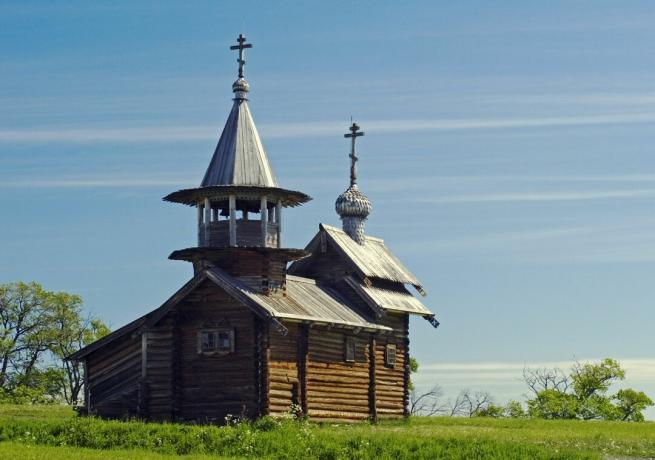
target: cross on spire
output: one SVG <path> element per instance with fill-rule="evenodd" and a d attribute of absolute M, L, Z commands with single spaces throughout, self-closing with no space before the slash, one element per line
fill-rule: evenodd
<path fill-rule="evenodd" d="M 351 165 L 350 178 L 351 186 L 357 184 L 357 172 L 356 163 L 358 159 L 355 148 L 356 138 L 362 136 L 365 134 L 354 121 L 349 128 L 350 133 L 344 134 L 344 138 L 351 138 L 351 152 L 349 156 L 351 159 Z"/>
<path fill-rule="evenodd" d="M 239 34 L 237 39 L 238 45 L 234 45 L 229 48 L 232 50 L 239 50 L 239 56 L 237 60 L 239 64 L 239 68 L 238 77 L 243 79 L 244 75 L 243 70 L 246 62 L 244 59 L 244 49 L 253 47 L 253 45 L 249 43 L 246 43 L 246 38 L 243 34 Z"/>

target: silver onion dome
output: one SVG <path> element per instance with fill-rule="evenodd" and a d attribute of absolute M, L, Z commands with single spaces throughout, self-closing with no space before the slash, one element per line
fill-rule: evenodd
<path fill-rule="evenodd" d="M 234 91 L 236 99 L 246 99 L 246 94 L 250 91 L 250 86 L 248 82 L 242 76 L 233 83 L 232 87 L 233 93 Z"/>
<path fill-rule="evenodd" d="M 372 205 L 370 200 L 359 189 L 357 184 L 352 184 L 345 192 L 338 196 L 335 203 L 335 209 L 337 213 L 342 219 L 345 217 L 356 217 L 364 220 L 368 217 L 372 210 Z"/>

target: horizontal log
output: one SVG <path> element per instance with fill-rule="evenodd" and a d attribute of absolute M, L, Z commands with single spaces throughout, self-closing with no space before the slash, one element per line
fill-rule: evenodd
<path fill-rule="evenodd" d="M 340 393 L 358 395 L 368 395 L 368 385 L 342 385 L 344 384 L 336 385 L 319 385 L 315 383 L 310 383 L 307 387 L 307 394 L 311 396 L 312 395 L 318 395 L 326 393 Z"/>
<path fill-rule="evenodd" d="M 314 409 L 309 409 L 307 414 L 311 417 L 321 418 L 322 417 L 329 418 L 333 418 L 339 420 L 345 419 L 360 420 L 368 418 L 369 414 L 361 412 L 350 412 L 334 410 Z"/>
<path fill-rule="evenodd" d="M 364 379 L 368 382 L 369 374 L 367 369 L 358 368 L 354 367 L 350 368 L 346 366 L 341 367 L 325 368 L 319 368 L 309 365 L 307 369 L 307 374 L 315 376 L 343 376 L 356 377 Z"/>
<path fill-rule="evenodd" d="M 322 407 L 322 405 L 332 407 L 345 408 L 348 406 L 365 407 L 368 412 L 368 407 L 369 403 L 367 399 L 346 398 L 338 397 L 334 397 L 330 398 L 326 397 L 320 398 L 315 397 L 311 397 L 308 401 L 309 407 Z"/>
<path fill-rule="evenodd" d="M 359 385 L 368 385 L 368 379 L 357 378 L 336 376 L 337 375 L 321 375 L 311 374 L 307 373 L 307 382 L 315 382 L 331 384 L 335 385 L 339 383 L 356 386 Z"/>

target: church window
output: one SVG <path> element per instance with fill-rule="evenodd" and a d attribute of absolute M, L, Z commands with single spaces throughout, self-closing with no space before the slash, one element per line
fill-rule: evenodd
<path fill-rule="evenodd" d="M 396 358 L 396 345 L 394 344 L 388 344 L 386 345 L 385 354 L 385 365 L 388 367 L 393 367 L 395 366 Z"/>
<path fill-rule="evenodd" d="M 355 339 L 352 337 L 346 337 L 345 342 L 344 358 L 346 362 L 355 362 Z"/>
<path fill-rule="evenodd" d="M 234 352 L 234 329 L 215 329 L 213 330 L 205 330 L 199 333 L 199 342 L 198 353 L 211 354 L 228 354 Z"/>

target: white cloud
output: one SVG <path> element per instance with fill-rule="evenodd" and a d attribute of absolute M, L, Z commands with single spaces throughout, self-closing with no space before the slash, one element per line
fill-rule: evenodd
<path fill-rule="evenodd" d="M 548 361 L 544 362 L 475 362 L 453 363 L 435 363 L 421 364 L 417 378 L 417 382 L 433 381 L 436 376 L 451 379 L 455 377 L 459 379 L 465 379 L 469 377 L 473 381 L 492 381 L 505 379 L 509 376 L 520 379 L 524 368 L 559 368 L 566 372 L 573 365 L 573 361 Z M 617 359 L 626 372 L 626 380 L 633 381 L 655 381 L 655 358 L 631 358 L 627 359 Z M 597 362 L 601 359 L 580 359 L 581 363 Z"/>
<path fill-rule="evenodd" d="M 492 129 L 510 129 L 622 124 L 655 123 L 655 113 L 632 113 L 622 113 L 570 116 L 493 118 L 452 119 L 378 120 L 367 121 L 366 130 L 372 133 L 394 133 L 428 131 L 446 131 Z M 202 141 L 215 140 L 217 135 L 217 126 L 198 126 L 180 127 L 95 127 L 10 129 L 0 130 L 0 142 L 9 143 L 33 143 L 56 142 L 83 143 L 94 142 L 149 142 Z M 265 138 L 274 138 L 318 137 L 340 135 L 343 129 L 343 122 L 338 121 L 322 122 L 260 124 L 260 130 Z"/>
<path fill-rule="evenodd" d="M 170 179 L 124 178 L 104 178 L 100 179 L 69 179 L 49 180 L 31 179 L 0 182 L 0 188 L 100 188 L 123 187 L 158 187 L 162 186 L 179 187 L 192 187 L 197 185 L 197 178 L 193 179 L 188 178 Z"/>
<path fill-rule="evenodd" d="M 641 190 L 611 190 L 589 191 L 543 192 L 491 193 L 487 193 L 460 195 L 446 195 L 420 199 L 419 202 L 432 203 L 482 203 L 505 202 L 529 202 L 552 201 L 572 201 L 605 199 L 650 197 L 655 196 L 655 189 L 645 189 Z"/>

